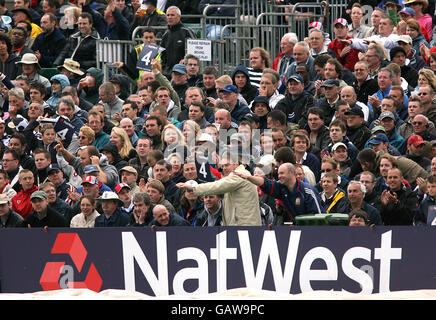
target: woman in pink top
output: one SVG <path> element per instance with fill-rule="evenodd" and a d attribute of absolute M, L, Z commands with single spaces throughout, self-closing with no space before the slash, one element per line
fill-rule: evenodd
<path fill-rule="evenodd" d="M 424 14 L 423 12 L 428 6 L 428 0 L 410 0 L 408 1 L 403 1 L 403 5 L 407 6 L 405 7 L 410 7 L 415 11 L 415 15 L 414 19 L 416 20 L 425 28 L 429 35 L 431 35 L 433 26 L 432 25 L 432 18 L 428 13 Z"/>

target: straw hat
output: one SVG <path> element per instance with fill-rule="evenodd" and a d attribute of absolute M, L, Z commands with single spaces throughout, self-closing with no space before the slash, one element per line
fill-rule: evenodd
<path fill-rule="evenodd" d="M 79 75 L 83 75 L 84 73 L 84 72 L 80 70 L 80 66 L 79 62 L 77 62 L 71 59 L 65 59 L 64 62 L 64 64 L 57 67 L 58 69 L 63 68 L 67 69 L 69 71 Z"/>

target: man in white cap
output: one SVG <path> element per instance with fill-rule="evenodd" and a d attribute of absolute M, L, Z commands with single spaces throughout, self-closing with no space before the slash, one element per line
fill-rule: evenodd
<path fill-rule="evenodd" d="M 413 40 L 412 39 L 409 35 L 400 35 L 398 41 L 398 45 L 404 49 L 406 53 L 406 65 L 411 67 L 418 71 L 424 67 L 426 65 L 425 61 L 420 54 L 417 53 L 412 44 Z"/>
<path fill-rule="evenodd" d="M 95 221 L 95 227 L 117 227 L 128 226 L 130 219 L 128 215 L 119 209 L 125 204 L 121 201 L 116 193 L 111 191 L 105 191 L 101 197 L 96 200 L 101 201 L 102 211 L 103 209 L 103 214 L 97 217 Z"/>
<path fill-rule="evenodd" d="M 11 210 L 11 203 L 9 197 L 5 194 L 0 194 L 0 228 L 22 227 L 23 225 L 23 218 L 17 213 Z"/>
<path fill-rule="evenodd" d="M 22 56 L 22 58 L 20 61 L 16 62 L 17 65 L 21 65 L 23 73 L 21 74 L 24 76 L 28 79 L 33 82 L 39 82 L 43 84 L 46 88 L 50 88 L 51 84 L 49 80 L 38 73 L 38 70 L 41 69 L 38 59 L 36 55 L 32 53 L 27 53 Z"/>

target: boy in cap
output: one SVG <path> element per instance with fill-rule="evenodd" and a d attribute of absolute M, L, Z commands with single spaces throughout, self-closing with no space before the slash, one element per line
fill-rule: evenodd
<path fill-rule="evenodd" d="M 125 183 L 120 183 L 116 186 L 115 190 L 123 204 L 120 208 L 121 211 L 127 214 L 129 214 L 132 212 L 134 204 L 133 203 L 132 199 L 131 188 Z"/>
<path fill-rule="evenodd" d="M 349 30 L 349 26 L 347 20 L 343 18 L 335 19 L 334 26 L 334 32 L 336 38 L 328 45 L 328 49 L 334 53 L 341 64 L 346 68 L 353 72 L 354 70 L 354 66 L 359 60 L 358 54 L 360 51 L 350 47 L 350 46 L 343 43 L 339 40 L 354 38 L 348 35 Z"/>

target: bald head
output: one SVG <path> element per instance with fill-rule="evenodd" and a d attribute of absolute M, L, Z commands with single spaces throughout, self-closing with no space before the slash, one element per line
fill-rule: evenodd
<path fill-rule="evenodd" d="M 357 96 L 355 90 L 352 86 L 346 86 L 341 90 L 340 97 L 341 99 L 345 101 L 350 105 L 352 105 L 356 102 Z"/>
<path fill-rule="evenodd" d="M 215 114 L 215 123 L 219 124 L 221 129 L 229 129 L 231 125 L 231 116 L 229 111 L 224 109 L 219 109 Z"/>

